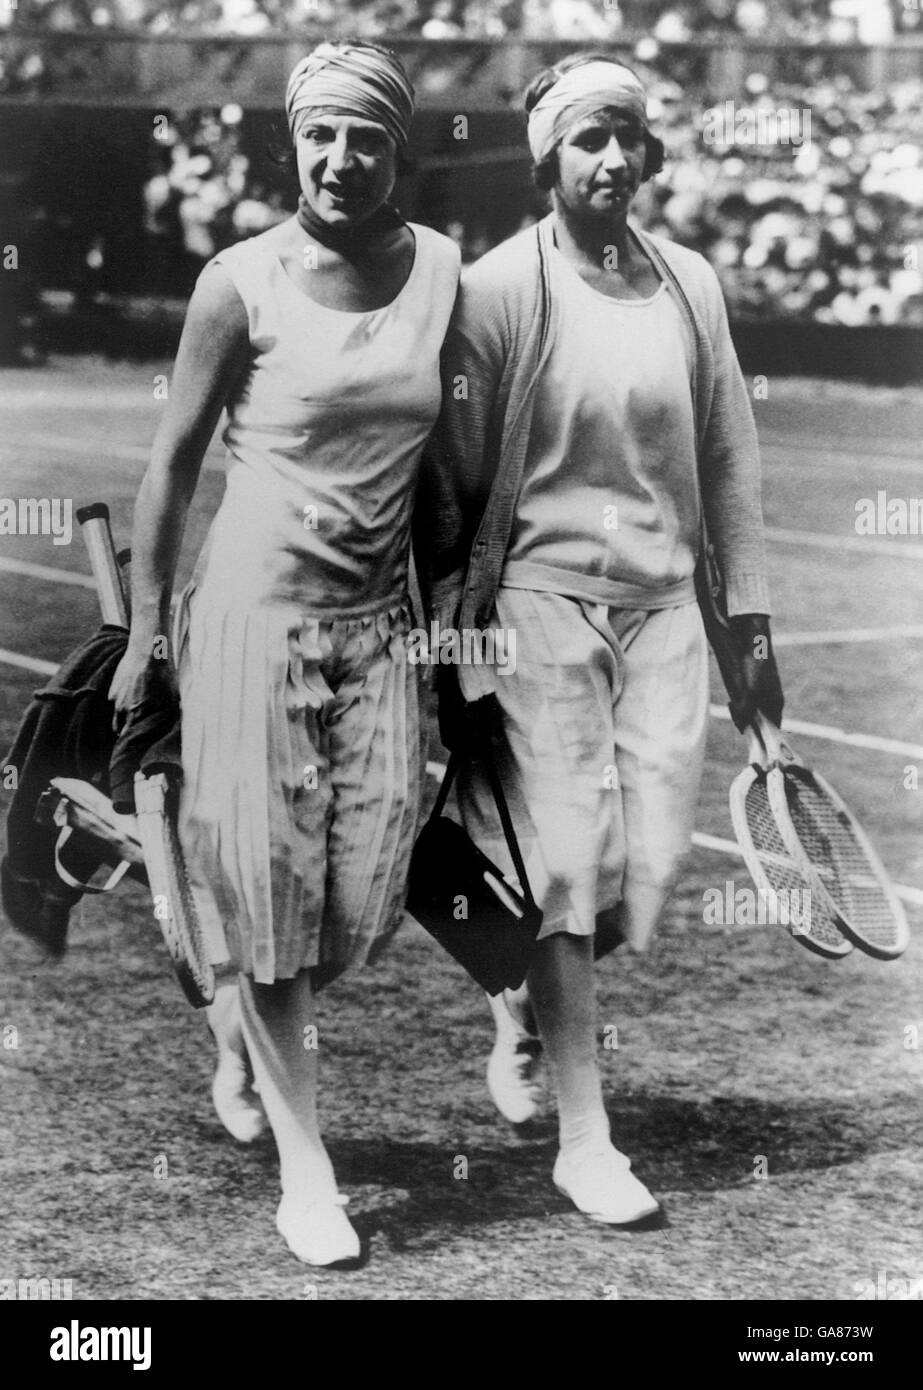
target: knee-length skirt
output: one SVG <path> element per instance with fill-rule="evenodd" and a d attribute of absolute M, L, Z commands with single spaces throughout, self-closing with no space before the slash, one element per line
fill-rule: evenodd
<path fill-rule="evenodd" d="M 416 668 L 407 660 L 407 635 L 413 620 L 408 600 L 360 617 L 330 617 L 279 605 L 244 610 L 205 603 L 193 585 L 184 593 L 177 617 L 176 647 L 182 709 L 183 783 L 179 822 L 180 836 L 212 962 L 230 963 L 264 984 L 314 967 L 319 983 L 375 958 L 402 921 L 407 870 L 419 814 L 422 768 Z"/>
<path fill-rule="evenodd" d="M 541 937 L 561 932 L 584 936 L 610 924 L 634 947 L 643 949 L 660 920 L 690 843 L 704 758 L 708 710 L 708 654 L 700 613 L 695 602 L 657 611 L 620 610 L 557 595 L 504 587 L 499 590 L 493 623 L 515 637 L 515 663 L 494 682 L 502 714 L 502 737 L 495 751 L 533 892 L 544 913 Z M 515 874 L 482 765 L 466 766 L 459 780 L 459 804 L 468 833 L 512 880 Z"/>

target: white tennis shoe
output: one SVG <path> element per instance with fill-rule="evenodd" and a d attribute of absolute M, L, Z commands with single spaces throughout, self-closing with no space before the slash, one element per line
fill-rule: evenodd
<path fill-rule="evenodd" d="M 525 1123 L 534 1117 L 538 1111 L 541 1097 L 539 1074 L 543 1053 L 541 1040 L 521 1025 L 505 1005 L 501 1012 L 492 1004 L 497 1029 L 495 1042 L 487 1065 L 487 1082 L 488 1090 L 498 1110 L 511 1123 L 517 1125 Z"/>
<path fill-rule="evenodd" d="M 324 1266 L 356 1259 L 361 1255 L 360 1239 L 342 1209 L 350 1199 L 342 1194 L 336 1193 L 332 1196 L 306 1203 L 303 1198 L 283 1196 L 277 1210 L 276 1226 L 292 1253 L 302 1262 L 316 1266 Z"/>
<path fill-rule="evenodd" d="M 571 1157 L 559 1152 L 553 1172 L 554 1185 L 583 1213 L 598 1222 L 617 1225 L 634 1223 L 660 1210 L 658 1201 L 630 1171 L 630 1159 L 608 1143 L 604 1148 Z"/>

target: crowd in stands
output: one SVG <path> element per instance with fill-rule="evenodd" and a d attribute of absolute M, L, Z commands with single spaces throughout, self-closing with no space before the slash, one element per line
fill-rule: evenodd
<path fill-rule="evenodd" d="M 648 34 L 665 43 L 738 34 L 746 38 L 786 42 L 887 43 L 907 33 L 923 33 L 920 0 L 20 0 L 0 6 L 0 26 L 67 31 L 97 28 L 141 29 L 155 34 L 203 32 L 257 36 L 293 29 L 334 27 L 371 36 L 416 35 L 435 40 L 454 38 L 499 38 L 514 33 L 537 39 L 603 40 L 625 34 Z"/>
<path fill-rule="evenodd" d="M 757 130 L 760 112 L 811 112 L 810 128 L 793 119 L 790 143 L 735 143 L 739 131 L 726 130 L 727 142 L 705 139 L 709 115 L 675 84 L 662 77 L 652 79 L 650 117 L 670 151 L 666 169 L 645 191 L 638 210 L 647 227 L 704 252 L 719 273 L 732 316 L 807 319 L 845 325 L 909 323 L 923 326 L 923 151 L 917 137 L 923 82 L 909 81 L 884 94 L 858 91 L 845 76 L 806 88 L 769 85 L 756 73 L 748 79 L 748 98 Z M 200 264 L 226 243 L 263 230 L 289 213 L 283 196 L 254 182 L 239 146 L 240 107 L 226 107 L 223 112 L 196 116 L 166 132 L 158 150 L 161 167 L 146 185 L 147 230 L 156 245 L 171 246 L 179 235 L 191 264 Z M 475 216 L 468 225 L 456 221 L 441 229 L 458 238 L 469 255 L 487 248 Z"/>
<path fill-rule="evenodd" d="M 809 113 L 810 127 L 768 141 L 733 130 L 709 139 L 702 89 L 676 83 L 677 64 L 659 42 L 723 25 L 774 36 L 793 25 L 817 38 L 848 37 L 829 28 L 881 8 L 872 0 L 785 0 L 770 6 L 762 0 L 701 0 L 696 4 L 658 0 L 621 0 L 621 7 L 582 0 L 473 0 L 428 0 L 421 31 L 435 38 L 479 14 L 479 24 L 537 25 L 541 15 L 579 12 L 611 25 L 647 17 L 649 34 L 635 45 L 636 61 L 650 79 L 652 125 L 666 140 L 669 156 L 665 171 L 645 191 L 638 210 L 647 226 L 706 254 L 721 278 L 732 316 L 810 320 L 846 325 L 923 323 L 923 149 L 918 138 L 923 82 L 915 78 L 880 90 L 864 91 L 847 76 L 826 77 L 810 58 L 798 86 L 751 71 L 742 97 L 758 130 L 760 113 Z M 290 212 L 285 193 L 248 162 L 241 138 L 246 118 L 238 105 L 175 119 L 152 147 L 152 172 L 144 187 L 145 225 L 154 260 L 184 262 L 189 278 L 205 260 L 229 242 L 260 232 Z M 181 13 L 205 14 L 210 2 L 217 12 L 268 16 L 272 5 L 289 14 L 290 0 L 190 0 Z M 458 239 L 468 257 L 486 249 L 490 238 L 474 207 L 463 223 L 456 220 L 442 228 Z M 20 0 L 20 15 L 30 3 L 46 11 L 96 17 L 108 0 Z M 161 0 L 118 0 L 120 22 L 168 13 Z M 390 0 L 374 9 L 393 26 L 409 12 L 421 17 L 417 0 Z M 367 19 L 374 6 L 353 8 L 364 33 L 376 32 Z M 336 0 L 298 0 L 324 15 Z M 919 15 L 919 10 L 900 4 L 903 15 Z"/>
<path fill-rule="evenodd" d="M 268 189 L 254 179 L 248 158 L 240 149 L 240 127 L 244 114 L 239 106 L 229 105 L 220 110 L 195 113 L 160 127 L 155 134 L 152 161 L 156 170 L 144 185 L 145 232 L 149 239 L 152 262 L 167 265 L 182 257 L 193 274 L 216 252 L 230 244 L 263 231 L 290 215 L 291 210 L 279 188 Z"/>
<path fill-rule="evenodd" d="M 748 101 L 758 124 L 759 113 L 793 112 L 790 144 L 706 143 L 707 117 L 678 88 L 662 80 L 656 87 L 651 113 L 671 152 L 667 169 L 651 186 L 647 226 L 706 254 L 720 276 L 732 316 L 810 319 L 842 325 L 923 323 L 923 150 L 917 137 L 923 92 L 921 80 L 908 81 L 885 92 L 859 92 L 845 75 L 806 87 L 769 84 L 757 73 L 748 78 Z M 810 138 L 797 116 L 799 112 L 811 113 Z"/>

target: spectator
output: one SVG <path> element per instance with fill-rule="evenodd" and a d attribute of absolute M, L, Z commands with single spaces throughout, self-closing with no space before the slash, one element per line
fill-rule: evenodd
<path fill-rule="evenodd" d="M 425 39 L 441 39 L 464 36 L 464 6 L 461 0 L 434 0 L 429 17 L 422 26 L 421 33 Z"/>

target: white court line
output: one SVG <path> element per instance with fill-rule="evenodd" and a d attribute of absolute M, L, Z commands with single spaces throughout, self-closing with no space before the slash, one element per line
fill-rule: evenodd
<path fill-rule="evenodd" d="M 776 458 L 771 456 L 771 448 L 763 446 L 761 450 L 763 458 L 763 481 L 771 487 L 772 475 L 780 470 L 785 469 L 804 475 L 808 473 L 813 477 L 820 474 L 838 477 L 851 486 L 857 485 L 857 471 L 846 468 L 840 458 L 830 462 L 813 460 L 807 464 L 791 458 Z M 921 473 L 921 463 L 917 460 L 898 461 L 885 463 L 876 458 L 874 468 L 874 482 L 863 473 L 863 487 L 872 491 L 884 485 L 884 478 L 892 482 L 897 479 L 911 478 L 918 481 Z M 857 455 L 853 462 L 857 465 L 860 461 Z"/>
<path fill-rule="evenodd" d="M 45 675 L 53 675 L 57 669 L 57 664 L 28 657 L 0 647 L 0 662 Z M 743 858 L 740 848 L 735 842 L 700 833 L 694 833 L 692 837 L 693 843 L 699 846 L 734 855 Z M 923 890 L 904 885 L 894 884 L 897 895 L 905 901 L 923 907 Z M 426 772 L 440 783 L 446 772 L 446 765 L 440 762 L 429 760 L 426 764 Z"/>
<path fill-rule="evenodd" d="M 695 845 L 743 858 L 743 853 L 739 846 L 736 842 L 707 834 L 695 832 L 692 836 L 692 840 Z M 923 907 L 923 890 L 906 885 L 892 884 L 897 896 L 907 903 Z"/>
<path fill-rule="evenodd" d="M 866 643 L 903 638 L 923 638 L 923 625 L 914 625 L 908 624 L 881 628 L 820 630 L 784 633 L 773 636 L 773 647 L 789 647 L 836 644 Z"/>
<path fill-rule="evenodd" d="M 810 722 L 786 719 L 784 732 L 799 734 L 849 746 L 923 759 L 923 746 L 866 734 L 850 734 L 839 728 Z M 730 711 L 726 706 L 710 705 L 710 714 L 719 720 L 730 721 Z"/>
<path fill-rule="evenodd" d="M 72 383 L 57 382 L 53 391 L 44 389 L 35 391 L 5 387 L 3 394 L 2 412 L 24 408 L 41 413 L 52 410 L 79 411 L 111 413 L 114 408 L 128 412 L 134 410 L 152 408 L 153 385 L 149 389 L 128 388 L 116 381 L 111 388 L 91 389 Z"/>
<path fill-rule="evenodd" d="M 801 473 L 837 475 L 845 481 L 851 481 L 856 476 L 849 464 L 860 463 L 864 465 L 863 477 L 885 475 L 889 478 L 908 477 L 920 479 L 921 461 L 908 454 L 880 454 L 876 452 L 867 453 L 856 451 L 836 452 L 827 446 L 817 446 L 816 452 L 826 458 L 799 459 L 798 455 L 809 452 L 804 446 L 760 440 L 760 450 L 765 462 L 764 476 L 768 478 L 776 470 L 784 468 Z"/>
<path fill-rule="evenodd" d="M 117 460 L 126 459 L 145 461 L 149 458 L 151 448 L 132 444 L 116 445 L 70 438 L 66 436 L 35 433 L 30 432 L 26 442 L 27 446 L 79 456 L 97 457 L 102 456 Z"/>
<path fill-rule="evenodd" d="M 833 644 L 865 643 L 903 638 L 923 638 L 923 625 L 911 625 L 907 624 L 885 628 L 822 630 L 774 634 L 772 643 L 776 648 Z M 7 571 L 62 584 L 95 589 L 95 582 L 91 576 L 81 572 L 67 570 L 9 558 L 0 557 L 0 571 Z"/>
<path fill-rule="evenodd" d="M 837 536 L 825 533 L 765 526 L 764 533 L 767 540 L 774 540 L 784 544 L 791 544 L 852 553 L 861 553 L 871 556 L 884 556 L 891 559 L 899 558 L 923 561 L 923 544 L 904 543 L 856 535 L 848 536 Z"/>
<path fill-rule="evenodd" d="M 866 734 L 849 734 L 840 728 L 803 721 L 786 720 L 786 731 L 844 745 L 923 760 L 923 746 Z M 0 663 L 51 674 L 57 669 L 56 665 L 5 649 L 0 649 Z M 49 570 L 40 577 L 59 580 L 62 573 L 70 573 L 72 578 L 63 582 L 82 583 L 89 577 L 70 572 L 53 571 Z M 730 722 L 730 712 L 725 706 L 710 705 L 710 714 L 717 719 Z M 0 569 L 17 569 L 26 562 L 0 561 Z M 427 771 L 434 775 L 441 764 L 427 764 Z M 30 566 L 26 573 L 46 567 Z M 85 587 L 96 588 L 91 578 Z"/>
<path fill-rule="evenodd" d="M 58 435 L 30 433 L 26 442 L 39 448 L 79 457 L 147 462 L 150 456 L 150 446 L 127 444 L 111 447 L 99 442 L 78 440 Z M 898 542 L 878 541 L 865 537 L 848 537 L 843 540 L 810 532 L 787 530 L 783 528 L 766 528 L 766 536 L 784 542 L 806 543 L 838 549 L 859 548 L 867 553 L 892 555 L 896 549 L 910 550 Z M 208 471 L 224 471 L 224 455 L 211 448 L 206 454 L 203 466 Z M 920 475 L 920 462 L 902 459 L 902 463 L 887 464 L 889 472 L 904 472 L 915 477 Z M 14 461 L 12 452 L 0 450 L 0 456 L 10 462 Z M 842 466 L 835 464 L 825 471 L 842 472 Z M 799 467 L 793 460 L 784 460 L 782 466 Z M 811 464 L 811 472 L 817 471 L 818 466 Z"/>
<path fill-rule="evenodd" d="M 821 441 L 815 436 L 794 436 L 766 425 L 758 428 L 760 447 L 785 448 L 798 452 L 816 452 L 837 457 L 896 459 L 911 460 L 917 457 L 916 447 L 883 449 L 881 439 L 858 437 L 854 435 L 837 436 Z M 893 436 L 889 442 L 894 446 L 897 442 Z"/>
<path fill-rule="evenodd" d="M 697 832 L 692 834 L 692 841 L 695 845 L 743 858 L 743 854 L 737 842 L 706 834 Z M 923 890 L 906 885 L 892 884 L 898 897 L 907 902 L 917 906 L 923 906 Z M 447 767 L 442 762 L 428 761 L 426 765 L 426 773 L 441 783 Z"/>
<path fill-rule="evenodd" d="M 92 576 L 82 573 L 4 557 L 0 557 L 0 571 L 7 571 L 62 584 L 88 588 L 95 591 L 96 585 Z"/>
<path fill-rule="evenodd" d="M 116 461 L 149 462 L 152 446 L 127 444 L 113 446 L 91 441 L 73 439 L 55 435 L 34 434 L 30 432 L 27 443 L 41 449 L 75 456 Z M 223 471 L 223 455 L 211 447 L 206 453 L 203 464 L 207 471 Z M 16 461 L 11 450 L 0 450 L 0 458 L 11 463 Z"/>
<path fill-rule="evenodd" d="M 58 664 L 26 656 L 0 647 L 0 662 L 43 675 L 54 675 L 58 668 Z"/>
<path fill-rule="evenodd" d="M 57 382 L 53 390 L 18 389 L 4 384 L 2 412 L 27 407 L 31 412 L 59 410 L 112 413 L 115 392 L 117 396 L 117 408 L 126 411 L 152 408 L 152 388 L 141 389 L 116 382 L 112 388 L 91 388 L 72 382 Z M 843 460 L 874 461 L 875 466 L 888 467 L 906 465 L 908 471 L 919 477 L 920 464 L 913 451 L 902 449 L 883 450 L 879 440 L 847 436 L 831 442 L 820 442 L 815 438 L 792 436 L 761 427 L 758 431 L 760 449 L 784 452 L 792 466 L 798 466 L 790 455 L 808 453 L 826 455 L 833 461 L 830 466 L 843 472 Z M 804 466 L 812 472 L 818 465 L 812 462 Z M 151 409 L 151 418 L 156 418 L 156 412 Z"/>

